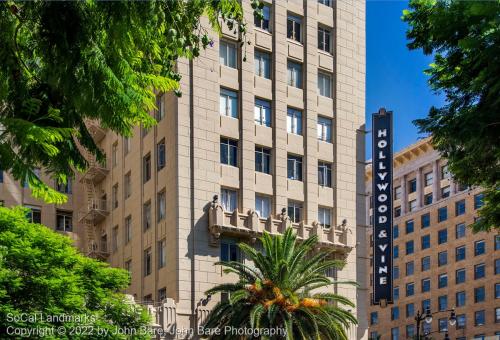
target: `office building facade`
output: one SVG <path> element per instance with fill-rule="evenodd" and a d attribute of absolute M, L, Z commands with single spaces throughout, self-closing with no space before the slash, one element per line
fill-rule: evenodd
<path fill-rule="evenodd" d="M 214 47 L 207 48 L 196 61 L 179 60 L 177 67 L 181 77 L 182 98 L 169 93 L 158 95 L 155 114 L 158 124 L 148 131 L 137 127 L 132 138 L 123 138 L 101 128 L 97 122 L 89 122 L 89 128 L 99 146 L 107 155 L 106 165 L 91 161 L 90 169 L 77 180 L 81 188 L 81 204 L 72 208 L 82 236 L 81 248 L 90 255 L 108 261 L 112 266 L 129 269 L 132 279 L 128 292 L 139 302 L 154 306 L 158 323 L 164 328 L 190 329 L 199 326 L 220 296 L 207 297 L 204 292 L 216 284 L 235 279 L 222 274 L 221 267 L 213 265 L 220 260 L 244 260 L 237 247 L 238 241 L 258 245 L 257 238 L 265 231 L 278 234 L 291 225 L 302 239 L 314 234 L 319 235 L 320 247 L 335 248 L 335 257 L 347 261 L 343 270 L 328 273 L 332 278 L 360 281 L 360 287 L 338 285 L 330 288 L 356 302 L 360 324 L 350 330 L 350 339 L 367 338 L 365 269 L 359 265 L 358 257 L 365 257 L 364 186 L 365 18 L 364 1 L 289 1 L 264 1 L 264 20 L 254 20 L 250 1 L 242 1 L 248 27 L 247 38 L 250 44 L 241 47 L 234 32 L 224 28 L 221 38 L 213 33 Z"/>
<path fill-rule="evenodd" d="M 500 237 L 495 233 L 473 233 L 469 227 L 478 216 L 477 211 L 483 204 L 481 190 L 477 188 L 468 188 L 455 182 L 448 171 L 446 162 L 432 147 L 426 138 L 397 153 L 394 158 L 393 193 L 394 204 L 393 247 L 394 304 L 383 307 L 372 305 L 368 308 L 369 336 L 373 339 L 408 339 L 416 335 L 415 315 L 420 312 L 425 315 L 428 307 L 432 315 L 432 323 L 422 322 L 421 334 L 428 333 L 434 339 L 444 338 L 448 332 L 450 339 L 483 339 L 500 334 Z M 367 205 L 366 222 L 371 224 L 371 166 L 367 166 L 366 175 Z M 453 308 L 456 318 L 456 324 L 451 326 L 449 320 Z M 371 260 L 368 273 L 371 288 L 373 281 Z M 367 247 L 371 247 L 371 231 L 370 227 Z"/>

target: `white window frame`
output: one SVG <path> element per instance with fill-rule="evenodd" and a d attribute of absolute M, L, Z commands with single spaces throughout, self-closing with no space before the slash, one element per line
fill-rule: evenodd
<path fill-rule="evenodd" d="M 428 172 L 424 174 L 424 181 L 425 187 L 431 186 L 433 184 L 434 180 L 433 176 L 433 172 Z"/>
<path fill-rule="evenodd" d="M 303 203 L 298 201 L 290 200 L 288 202 L 287 209 L 288 215 L 290 219 L 293 223 L 300 223 L 303 219 Z"/>
<path fill-rule="evenodd" d="M 268 196 L 256 194 L 255 199 L 256 208 L 255 209 L 258 214 L 260 218 L 267 219 L 272 213 L 272 198 Z"/>
<path fill-rule="evenodd" d="M 271 127 L 272 115 L 272 108 L 271 103 L 270 101 L 257 98 L 255 98 L 254 109 L 254 118 L 255 124 L 268 127 Z"/>
<path fill-rule="evenodd" d="M 166 192 L 167 191 L 163 190 L 159 192 L 158 192 L 157 196 L 158 204 L 158 221 L 165 219 L 166 215 Z"/>
<path fill-rule="evenodd" d="M 303 19 L 300 17 L 292 14 L 288 14 L 287 17 L 287 38 L 294 41 L 301 43 L 302 41 L 303 27 L 303 23 L 302 25 Z M 292 25 L 290 31 L 289 27 L 290 23 Z"/>
<path fill-rule="evenodd" d="M 227 40 L 221 39 L 219 46 L 219 60 L 220 64 L 230 68 L 236 69 L 238 66 L 238 51 L 237 47 L 235 43 Z"/>
<path fill-rule="evenodd" d="M 264 4 L 263 8 L 262 9 L 263 19 L 260 19 L 254 18 L 254 24 L 256 28 L 269 32 L 271 32 L 272 28 L 271 13 L 271 6 Z M 267 28 L 265 24 L 265 23 L 267 19 Z"/>
<path fill-rule="evenodd" d="M 287 110 L 287 132 L 290 133 L 298 135 L 302 135 L 303 127 L 303 115 L 301 110 L 293 109 L 295 108 L 288 107 Z"/>
<path fill-rule="evenodd" d="M 287 63 L 287 85 L 293 87 L 302 89 L 303 85 L 302 83 L 303 81 L 303 75 L 302 64 L 292 61 L 289 60 Z"/>
<path fill-rule="evenodd" d="M 332 164 L 327 162 L 322 161 L 318 161 L 318 185 L 324 187 L 332 187 Z"/>
<path fill-rule="evenodd" d="M 318 221 L 322 227 L 323 228 L 327 229 L 331 228 L 332 224 L 331 215 L 331 209 L 326 207 L 319 207 L 318 210 Z"/>
<path fill-rule="evenodd" d="M 319 71 L 318 74 L 318 94 L 323 97 L 332 98 L 332 89 L 333 79 L 332 75 L 329 74 L 324 72 Z"/>
<path fill-rule="evenodd" d="M 287 177 L 289 180 L 293 180 L 302 181 L 303 179 L 303 157 L 298 155 L 288 154 L 287 156 Z M 290 165 L 293 173 L 291 178 L 288 175 L 288 173 L 290 170 Z"/>
<path fill-rule="evenodd" d="M 68 232 L 72 232 L 73 228 L 73 213 L 69 211 L 65 211 L 57 210 L 56 213 L 56 230 L 61 231 Z M 63 225 L 62 229 L 60 228 L 59 219 L 61 216 L 63 219 Z"/>
<path fill-rule="evenodd" d="M 220 115 L 238 119 L 239 115 L 238 98 L 238 93 L 239 92 L 224 88 L 220 88 L 220 97 L 219 104 L 220 106 L 219 111 Z"/>
<path fill-rule="evenodd" d="M 256 76 L 262 77 L 266 79 L 271 79 L 271 65 L 272 67 L 271 58 L 272 58 L 270 54 L 259 50 L 255 50 L 254 55 L 255 70 L 254 71 Z"/>
<path fill-rule="evenodd" d="M 325 26 L 319 25 L 318 28 L 318 49 L 325 52 L 330 53 L 331 53 L 332 39 L 332 30 L 329 28 Z"/>
<path fill-rule="evenodd" d="M 221 191 L 221 204 L 224 210 L 228 212 L 233 212 L 233 211 L 238 209 L 238 191 L 234 189 L 228 188 L 222 188 Z"/>
<path fill-rule="evenodd" d="M 156 97 L 156 110 L 155 114 L 157 122 L 160 122 L 165 116 L 165 105 L 164 101 L 165 97 L 163 93 L 162 94 L 158 94 Z"/>
<path fill-rule="evenodd" d="M 127 244 L 131 241 L 132 237 L 132 216 L 130 215 L 125 218 L 124 222 L 125 240 L 125 244 Z"/>
<path fill-rule="evenodd" d="M 165 267 L 166 265 L 166 239 L 161 239 L 163 240 L 158 241 L 158 267 L 159 269 Z"/>
<path fill-rule="evenodd" d="M 332 141 L 332 127 L 333 123 L 331 119 L 326 117 L 318 116 L 317 121 L 317 136 L 318 140 L 329 143 L 333 142 Z"/>

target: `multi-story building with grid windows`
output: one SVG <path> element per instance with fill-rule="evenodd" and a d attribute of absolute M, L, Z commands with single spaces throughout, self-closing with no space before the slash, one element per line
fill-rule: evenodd
<path fill-rule="evenodd" d="M 331 286 L 333 290 L 356 301 L 359 325 L 350 329 L 350 339 L 367 338 L 365 269 L 357 257 L 365 257 L 364 188 L 365 42 L 365 1 L 341 0 L 310 0 L 264 1 L 264 20 L 254 20 L 250 1 L 242 1 L 248 25 L 247 39 L 252 43 L 241 48 L 233 31 L 225 29 L 221 37 L 214 34 L 214 46 L 209 48 L 195 61 L 180 60 L 177 66 L 182 78 L 182 98 L 167 94 L 159 95 L 155 114 L 158 124 L 149 130 L 136 128 L 133 138 L 123 138 L 100 128 L 97 122 L 88 122 L 97 143 L 107 155 L 106 165 L 92 162 L 89 170 L 78 179 L 80 201 L 70 209 L 76 229 L 80 230 L 82 248 L 90 255 L 104 259 L 114 266 L 129 269 L 132 279 L 128 292 L 139 301 L 156 306 L 158 322 L 164 328 L 186 329 L 197 326 L 221 296 L 206 297 L 204 292 L 216 284 L 233 279 L 222 274 L 215 262 L 228 259 L 244 261 L 236 244 L 242 241 L 257 245 L 256 238 L 264 232 L 281 233 L 290 224 L 302 239 L 314 234 L 319 235 L 320 247 L 335 248 L 335 256 L 346 260 L 346 265 L 341 271 L 328 271 L 330 277 L 358 281 L 360 286 Z M 45 218 L 42 212 L 42 222 L 51 225 L 53 219 Z M 16 204 L 30 203 L 21 199 Z"/>
<path fill-rule="evenodd" d="M 477 209 L 483 205 L 481 190 L 477 188 L 467 188 L 452 180 L 445 161 L 430 145 L 429 140 L 425 139 L 397 153 L 394 158 L 393 193 L 394 204 L 393 249 L 394 304 L 383 307 L 370 305 L 368 309 L 369 335 L 371 339 L 409 339 L 416 335 L 414 316 L 420 311 L 425 314 L 428 307 L 433 315 L 431 324 L 423 321 L 421 334 L 428 333 L 434 339 L 443 339 L 448 332 L 450 339 L 485 339 L 490 336 L 500 335 L 500 236 L 495 233 L 474 233 L 467 227 L 477 219 Z M 371 225 L 371 182 L 372 176 L 371 165 L 366 170 L 367 210 L 367 223 Z M 455 309 L 456 325 L 450 325 L 451 309 Z M 371 228 L 368 228 L 367 247 L 371 247 Z M 372 262 L 367 273 L 372 287 Z"/>

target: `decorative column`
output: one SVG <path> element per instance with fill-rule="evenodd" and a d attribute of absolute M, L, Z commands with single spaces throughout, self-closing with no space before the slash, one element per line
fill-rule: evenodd
<path fill-rule="evenodd" d="M 433 167 L 432 172 L 433 170 L 433 193 L 432 191 L 433 198 L 433 202 L 437 202 L 439 200 L 440 194 L 440 185 L 439 166 L 439 160 L 435 160 L 432 165 Z"/>
<path fill-rule="evenodd" d="M 401 179 L 401 215 L 405 214 L 407 210 L 407 187 L 406 189 L 407 183 L 407 176 L 405 175 L 403 175 Z"/>
<path fill-rule="evenodd" d="M 416 176 L 416 180 L 417 192 L 416 191 L 417 196 L 416 198 L 417 208 L 421 208 L 422 206 L 423 187 L 422 174 L 422 168 L 419 167 L 417 170 Z"/>

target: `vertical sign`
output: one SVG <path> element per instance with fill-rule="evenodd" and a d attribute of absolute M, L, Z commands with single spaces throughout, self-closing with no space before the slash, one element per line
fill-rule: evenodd
<path fill-rule="evenodd" d="M 372 159 L 372 166 L 373 232 L 373 304 L 384 304 L 393 302 L 392 252 L 393 250 L 392 226 L 393 220 L 393 197 L 392 199 L 393 187 L 392 179 L 393 165 L 392 132 L 392 112 L 381 108 L 378 113 L 374 113 L 372 117 L 372 142 L 373 146 Z"/>

